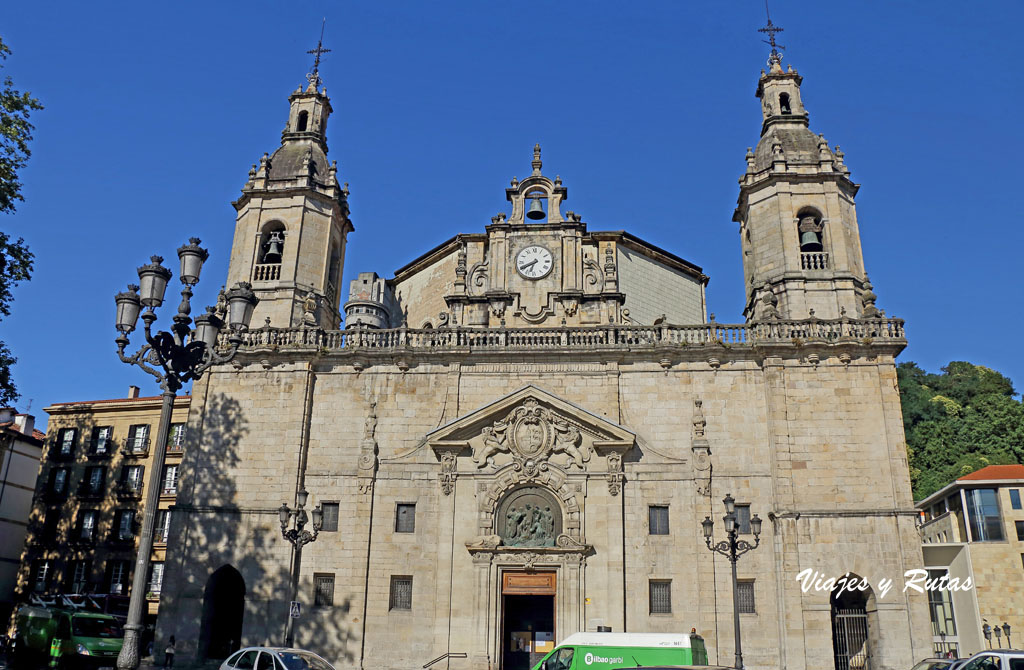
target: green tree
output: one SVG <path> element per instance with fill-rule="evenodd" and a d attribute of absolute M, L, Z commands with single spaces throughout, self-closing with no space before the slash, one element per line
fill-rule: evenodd
<path fill-rule="evenodd" d="M 943 368 L 941 374 L 927 373 L 912 362 L 899 364 L 898 372 L 911 476 L 915 499 L 922 499 L 958 478 L 988 465 L 1024 462 L 1024 404 L 1015 398 L 1016 392 L 1010 380 L 995 370 L 956 360 Z"/>
<path fill-rule="evenodd" d="M 32 138 L 33 125 L 29 122 L 30 112 L 42 109 L 42 105 L 28 93 L 23 93 L 15 89 L 12 80 L 8 75 L 0 83 L 0 213 L 14 213 L 16 201 L 23 201 L 19 171 L 24 168 L 31 154 L 28 145 Z M 14 289 L 21 281 L 30 280 L 34 257 L 21 238 L 14 240 L 4 232 L 0 232 L 0 315 L 9 317 Z M 17 361 L 6 345 L 0 340 L 0 404 L 6 404 L 19 397 L 11 376 L 11 366 Z M 0 62 L 6 59 L 11 50 L 0 40 Z"/>

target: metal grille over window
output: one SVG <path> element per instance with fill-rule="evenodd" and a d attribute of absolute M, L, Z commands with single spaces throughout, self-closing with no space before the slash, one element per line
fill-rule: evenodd
<path fill-rule="evenodd" d="M 672 612 L 671 603 L 671 580 L 650 580 L 650 614 L 669 614 Z"/>
<path fill-rule="evenodd" d="M 415 529 L 415 504 L 398 504 L 396 510 L 396 515 L 395 532 L 402 533 L 412 533 Z"/>
<path fill-rule="evenodd" d="M 669 535 L 669 510 L 668 506 L 659 506 L 653 505 L 649 507 L 649 526 L 651 535 Z"/>
<path fill-rule="evenodd" d="M 750 521 L 750 504 L 739 505 L 738 503 L 735 507 L 737 522 L 737 529 L 740 534 L 751 534 Z"/>
<path fill-rule="evenodd" d="M 335 582 L 335 576 L 332 574 L 314 574 L 314 580 L 315 584 L 314 605 L 317 606 L 328 607 L 333 606 Z"/>
<path fill-rule="evenodd" d="M 389 610 L 411 610 L 412 594 L 412 577 L 404 576 L 392 576 L 391 581 L 389 605 Z"/>
<path fill-rule="evenodd" d="M 325 502 L 321 504 L 323 515 L 323 525 L 321 529 L 322 532 L 335 532 L 338 530 L 339 518 L 339 503 L 333 502 Z"/>
<path fill-rule="evenodd" d="M 741 581 L 736 584 L 737 589 L 738 611 L 742 614 L 756 614 L 755 603 L 754 581 Z"/>

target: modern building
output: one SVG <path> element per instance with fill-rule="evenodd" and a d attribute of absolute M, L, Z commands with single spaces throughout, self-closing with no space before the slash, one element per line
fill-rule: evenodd
<path fill-rule="evenodd" d="M 0 413 L 0 537 L 4 538 L 0 545 L 0 623 L 7 620 L 13 607 L 17 575 L 33 502 L 33 498 L 45 434 L 34 428 L 34 418 L 31 414 L 17 413 L 13 408 L 1 408 Z"/>
<path fill-rule="evenodd" d="M 189 434 L 172 536 L 158 637 L 176 636 L 183 658 L 220 658 L 238 645 L 283 641 L 291 594 L 292 546 L 282 538 L 279 504 L 295 505 L 300 490 L 323 512 L 323 529 L 301 553 L 295 643 L 321 652 L 342 668 L 467 668 L 516 670 L 536 661 L 539 652 L 576 631 L 698 632 L 705 637 L 712 663 L 732 663 L 734 649 L 731 565 L 706 547 L 701 520 L 720 517 L 725 494 L 736 499 L 742 538 L 759 546 L 738 561 L 738 598 L 746 665 L 753 668 L 907 668 L 932 652 L 926 595 L 876 587 L 923 563 L 909 478 L 894 358 L 906 345 L 902 321 L 880 311 L 862 257 L 853 183 L 843 153 L 810 130 L 799 74 L 774 54 L 756 84 L 761 138 L 746 154 L 735 214 L 747 288 L 744 323 L 721 324 L 709 319 L 704 290 L 709 278 L 698 265 L 614 225 L 595 230 L 565 206 L 569 187 L 545 174 L 539 145 L 534 148 L 529 175 L 496 193 L 508 208 L 402 265 L 390 279 L 365 271 L 352 284 L 341 331 L 338 286 L 350 232 L 348 194 L 327 154 L 328 99 L 314 72 L 309 86 L 292 92 L 281 146 L 254 165 L 240 195 L 227 283 L 250 282 L 261 299 L 235 360 L 211 369 L 193 386 Z M 831 588 L 842 575 L 864 577 L 873 587 L 847 594 Z M 814 572 L 823 588 L 802 588 L 797 576 Z M 753 514 L 765 520 L 760 537 L 751 535 Z"/>
<path fill-rule="evenodd" d="M 963 477 L 917 503 L 922 516 L 923 555 L 929 578 L 937 580 L 945 576 L 947 583 L 963 585 L 970 579 L 972 588 L 933 591 L 929 597 L 934 649 L 964 656 L 992 647 L 1009 647 L 1016 634 L 1015 648 L 1020 648 L 1024 639 L 1024 508 L 1021 503 L 1024 492 L 1024 465 L 990 465 Z M 1004 624 L 1009 627 L 1010 639 L 1006 639 Z M 989 625 L 989 636 L 984 635 Z"/>
<path fill-rule="evenodd" d="M 128 398 L 56 403 L 44 409 L 49 415 L 48 431 L 41 465 L 33 479 L 35 497 L 18 580 L 19 601 L 24 602 L 32 595 L 91 594 L 94 600 L 113 612 L 125 614 L 133 576 L 138 539 L 152 459 L 152 443 L 157 430 L 161 406 L 160 396 L 139 397 L 139 387 L 131 386 Z M 186 447 L 185 428 L 190 396 L 178 396 L 175 401 L 165 467 L 160 479 L 161 487 L 147 593 L 148 622 L 153 625 L 162 589 L 171 507 L 175 501 L 181 460 Z"/>

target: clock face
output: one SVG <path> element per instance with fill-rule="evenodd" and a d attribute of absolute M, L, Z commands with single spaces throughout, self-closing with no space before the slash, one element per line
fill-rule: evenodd
<path fill-rule="evenodd" d="M 532 245 L 521 250 L 516 257 L 515 263 L 518 272 L 524 277 L 528 279 L 539 279 L 549 274 L 553 267 L 553 260 L 551 252 L 545 248 L 537 245 Z"/>

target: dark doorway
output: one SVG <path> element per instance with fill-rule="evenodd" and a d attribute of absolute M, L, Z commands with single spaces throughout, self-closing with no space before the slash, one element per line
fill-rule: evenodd
<path fill-rule="evenodd" d="M 858 589 L 841 588 L 837 585 L 830 596 L 832 630 L 835 670 L 869 670 L 872 666 L 873 647 L 872 629 L 877 630 L 877 613 L 875 608 L 873 591 L 869 587 L 862 590 Z M 853 573 L 848 573 L 839 580 L 856 585 L 867 583 L 861 578 Z M 872 626 L 871 617 L 876 618 Z"/>
<path fill-rule="evenodd" d="M 503 595 L 502 670 L 529 670 L 549 651 L 554 647 L 554 595 Z"/>
<path fill-rule="evenodd" d="M 245 596 L 245 583 L 240 573 L 231 566 L 225 564 L 211 575 L 205 587 L 202 626 L 200 632 L 199 651 L 201 658 L 224 659 L 240 647 Z"/>

